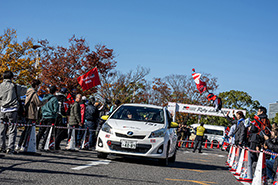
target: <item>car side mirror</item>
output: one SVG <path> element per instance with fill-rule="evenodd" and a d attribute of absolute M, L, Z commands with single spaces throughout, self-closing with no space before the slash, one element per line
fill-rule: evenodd
<path fill-rule="evenodd" d="M 105 115 L 101 117 L 101 119 L 106 121 L 107 119 L 108 121 L 109 115 Z"/>
<path fill-rule="evenodd" d="M 169 127 L 172 128 L 177 128 L 178 127 L 178 123 L 174 122 L 171 122 Z"/>

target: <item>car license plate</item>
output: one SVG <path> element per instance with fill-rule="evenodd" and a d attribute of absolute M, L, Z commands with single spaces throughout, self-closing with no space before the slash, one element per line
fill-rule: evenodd
<path fill-rule="evenodd" d="M 121 147 L 123 148 L 136 149 L 136 144 L 138 144 L 134 141 L 121 140 Z"/>

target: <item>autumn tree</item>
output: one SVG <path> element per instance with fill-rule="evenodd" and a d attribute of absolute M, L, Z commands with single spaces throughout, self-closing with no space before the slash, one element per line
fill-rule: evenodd
<path fill-rule="evenodd" d="M 37 76 L 40 71 L 40 68 L 36 68 L 35 66 L 36 58 L 36 52 L 33 48 L 33 44 L 34 42 L 32 38 L 28 38 L 21 43 L 20 44 L 17 40 L 17 35 L 16 30 L 12 29 L 6 29 L 3 35 L 0 35 L 0 73 L 2 74 L 4 71 L 9 70 L 13 72 L 14 74 L 14 78 L 16 82 L 22 84 L 27 85 L 31 80 Z"/>
<path fill-rule="evenodd" d="M 145 77 L 149 74 L 150 70 L 148 68 L 140 67 L 142 66 L 137 66 L 136 70 L 131 70 L 127 73 L 123 73 L 119 71 L 112 71 L 109 73 L 103 74 L 101 77 L 101 81 L 103 82 L 102 86 L 98 88 L 98 90 L 97 95 L 99 99 L 105 99 L 105 98 L 109 99 L 113 102 L 118 99 L 119 100 L 123 103 L 148 103 L 148 93 L 146 93 L 148 87 L 147 83 L 148 83 Z"/>
<path fill-rule="evenodd" d="M 69 47 L 57 46 L 58 47 L 51 46 L 47 40 L 43 40 L 39 42 L 41 46 L 41 62 L 42 72 L 40 77 L 46 86 L 55 85 L 61 88 L 66 87 L 70 91 L 73 89 L 77 89 L 77 92 L 82 92 L 83 95 L 86 95 L 94 93 L 98 90 L 96 87 L 83 92 L 76 79 L 90 70 L 95 67 L 97 67 L 100 75 L 105 75 L 111 70 L 115 68 L 116 64 L 114 53 L 113 49 L 109 49 L 104 45 L 96 45 L 93 52 L 90 48 L 86 43 L 85 39 L 81 38 L 76 38 L 74 35 L 69 41 Z"/>
<path fill-rule="evenodd" d="M 208 105 L 209 103 L 206 98 L 205 94 L 200 94 L 196 87 L 196 85 L 191 75 L 187 76 L 188 75 L 181 75 L 173 74 L 167 76 L 162 79 L 158 78 L 154 79 L 152 88 L 153 90 L 152 95 L 153 103 L 158 105 L 162 105 L 164 106 L 168 104 L 168 102 L 173 102 L 189 104 L 204 105 Z M 210 92 L 216 91 L 218 87 L 217 78 L 212 76 L 211 74 L 203 73 L 202 80 L 207 83 L 207 87 Z M 197 115 L 190 115 L 183 113 L 177 113 L 176 118 L 177 122 L 181 123 L 192 122 L 198 119 Z"/>

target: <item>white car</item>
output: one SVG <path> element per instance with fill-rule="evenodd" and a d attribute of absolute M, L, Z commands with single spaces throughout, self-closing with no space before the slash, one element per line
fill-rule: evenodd
<path fill-rule="evenodd" d="M 172 118 L 168 110 L 164 107 L 152 105 L 140 104 L 122 104 L 110 117 L 106 116 L 101 117 L 106 121 L 102 126 L 97 138 L 96 150 L 99 158 L 106 158 L 108 154 L 116 154 L 136 156 L 146 157 L 159 159 L 159 162 L 163 165 L 168 165 L 168 161 L 174 163 L 176 155 L 177 138 L 176 131 L 177 123 L 172 122 Z"/>
<path fill-rule="evenodd" d="M 207 140 L 209 141 L 207 142 L 214 142 L 218 143 L 219 141 L 220 145 L 223 141 L 224 140 L 226 127 L 222 126 L 212 125 L 204 124 L 205 131 L 204 136 L 204 141 Z M 201 124 L 193 124 L 190 126 L 194 129 L 200 125 Z"/>

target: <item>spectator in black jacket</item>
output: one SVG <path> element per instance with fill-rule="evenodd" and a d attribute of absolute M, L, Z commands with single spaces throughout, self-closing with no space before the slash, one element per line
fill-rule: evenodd
<path fill-rule="evenodd" d="M 59 104 L 57 117 L 55 125 L 58 126 L 66 127 L 67 125 L 67 116 L 68 116 L 66 112 L 66 106 L 67 108 L 69 107 L 68 103 L 65 103 L 68 101 L 66 96 L 67 90 L 66 88 L 61 88 L 60 92 L 56 93 L 56 97 L 58 101 L 58 105 Z M 60 150 L 60 144 L 62 140 L 67 138 L 68 137 L 67 134 L 68 131 L 65 129 L 56 129 L 55 142 L 55 150 Z"/>
<path fill-rule="evenodd" d="M 85 127 L 89 129 L 89 149 L 93 149 L 95 148 L 96 136 L 96 130 L 99 116 L 99 112 L 96 106 L 95 105 L 95 99 L 92 95 L 90 98 L 89 96 L 89 102 L 86 108 L 85 113 Z"/>
<path fill-rule="evenodd" d="M 275 130 L 271 131 L 271 138 L 266 135 L 264 135 L 265 142 L 265 146 L 266 148 L 271 150 L 275 153 L 278 153 L 278 129 L 273 129 Z M 276 172 L 278 164 L 278 158 L 274 159 L 276 160 L 266 160 L 267 172 L 267 177 L 273 182 Z"/>
<path fill-rule="evenodd" d="M 245 117 L 242 111 L 238 111 L 237 110 L 236 115 L 237 120 L 238 120 L 236 129 L 235 134 L 235 144 L 238 145 L 242 146 L 246 144 L 247 140 L 246 142 L 247 134 L 247 128 L 246 128 L 244 123 L 245 121 Z"/>

